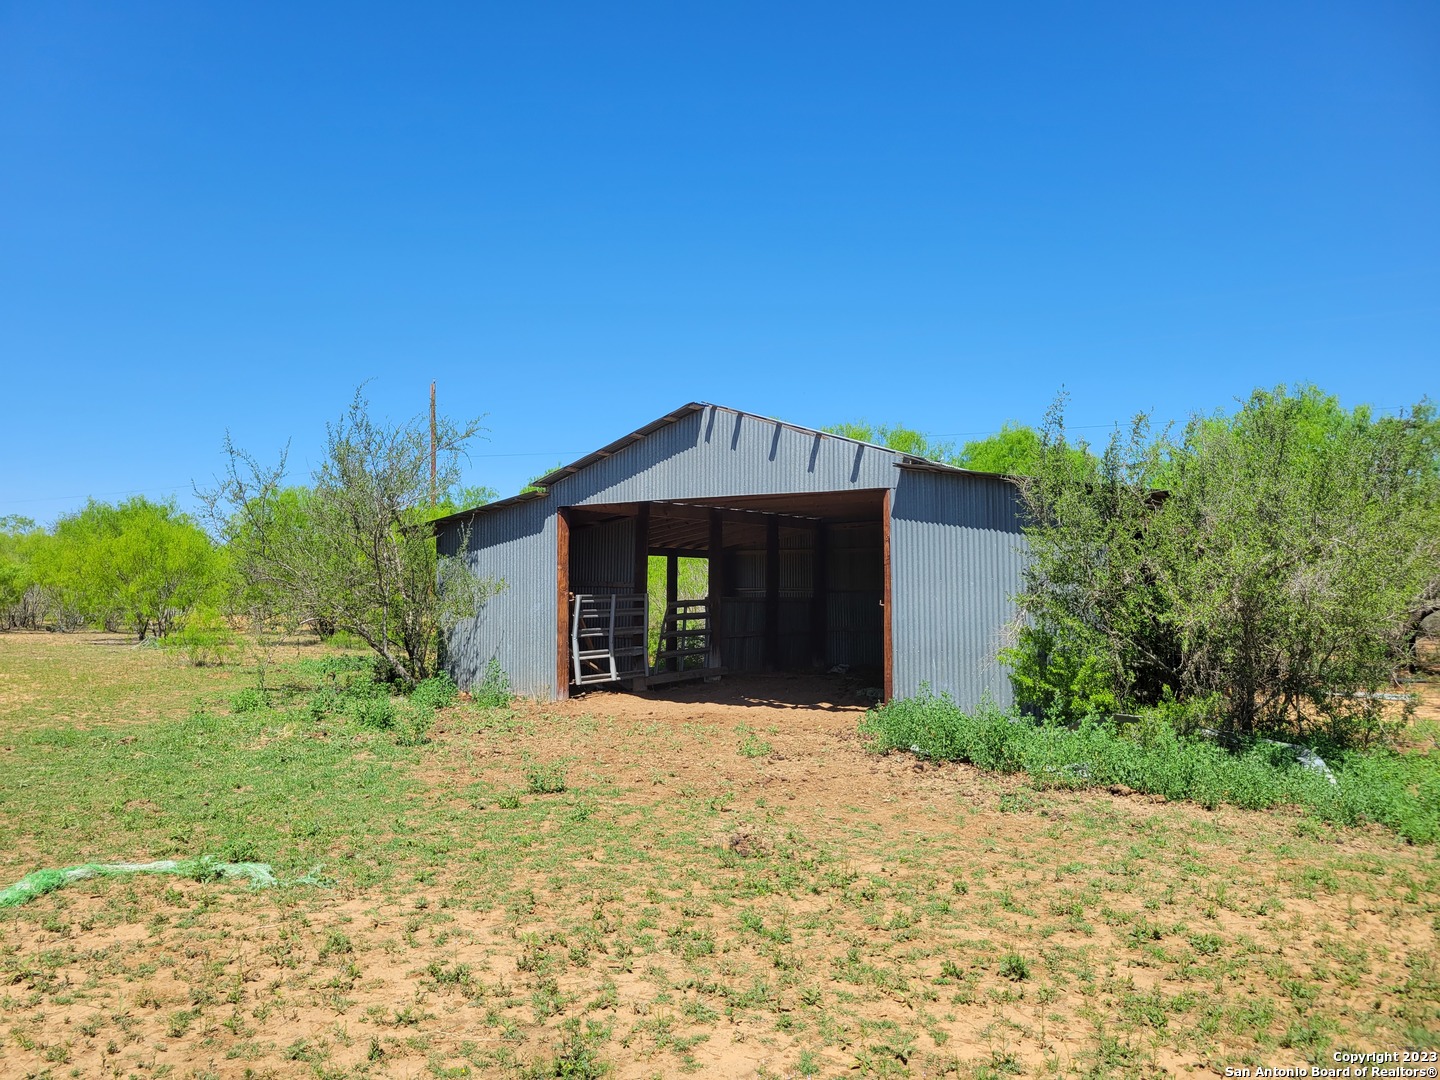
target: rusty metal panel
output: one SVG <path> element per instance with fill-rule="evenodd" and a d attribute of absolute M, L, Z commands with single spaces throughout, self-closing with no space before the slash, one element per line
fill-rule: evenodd
<path fill-rule="evenodd" d="M 973 708 L 987 698 L 1002 706 L 1013 702 L 1011 683 L 995 654 L 1009 642 L 1017 620 L 1014 598 L 1020 591 L 1027 558 L 1019 492 L 1003 478 L 904 470 L 893 500 L 891 536 L 895 695 L 914 696 L 926 683 L 934 692 L 948 692 L 962 707 Z"/>

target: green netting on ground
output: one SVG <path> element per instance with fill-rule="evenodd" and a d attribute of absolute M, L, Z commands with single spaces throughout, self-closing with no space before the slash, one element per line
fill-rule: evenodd
<path fill-rule="evenodd" d="M 325 884 L 315 876 L 319 867 L 302 877 L 285 881 L 277 881 L 270 864 L 257 862 L 225 862 L 210 856 L 201 856 L 193 859 L 177 860 L 161 860 L 143 863 L 91 863 L 60 869 L 46 869 L 33 872 L 0 892 L 0 908 L 17 906 L 75 881 L 87 878 L 142 873 L 164 873 L 180 875 L 200 881 L 227 879 L 245 879 L 255 888 L 279 886 Z"/>

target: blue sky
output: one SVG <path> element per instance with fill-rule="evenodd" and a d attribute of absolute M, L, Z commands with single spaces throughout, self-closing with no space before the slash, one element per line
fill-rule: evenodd
<path fill-rule="evenodd" d="M 48 520 L 95 497 L 188 495 L 218 471 L 223 432 L 266 457 L 288 442 L 300 477 L 356 385 L 366 379 L 377 412 L 399 418 L 424 411 L 431 378 L 448 413 L 487 414 L 490 441 L 476 445 L 468 479 L 512 493 L 527 479 L 695 398 L 814 425 L 864 417 L 944 434 L 992 431 L 1007 419 L 1035 422 L 1063 385 L 1073 425 L 1103 425 L 1145 409 L 1164 419 L 1225 407 L 1256 386 L 1312 380 L 1352 403 L 1399 407 L 1440 388 L 1440 6 L 1430 3 L 567 5 L 72 4 L 0 3 L 0 459 L 0 511 Z"/>

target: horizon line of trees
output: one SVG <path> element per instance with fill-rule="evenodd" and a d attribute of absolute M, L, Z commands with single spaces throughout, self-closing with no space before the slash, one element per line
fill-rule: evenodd
<path fill-rule="evenodd" d="M 69 632 L 87 628 L 113 633 L 134 633 L 138 641 L 165 637 L 181 629 L 196 612 L 241 617 L 234 543 L 214 537 L 202 517 L 180 510 L 174 499 L 152 500 L 142 495 L 111 503 L 90 498 L 81 509 L 61 515 L 48 527 L 25 515 L 0 515 L 0 629 Z M 287 525 L 299 536 L 310 526 L 307 517 L 313 491 L 306 485 L 279 486 L 272 494 L 276 506 L 293 513 Z M 493 489 L 470 487 L 443 492 L 435 504 L 424 508 L 423 518 L 438 517 L 494 499 Z M 320 637 L 332 636 L 336 627 L 321 616 L 310 621 Z"/>
<path fill-rule="evenodd" d="M 1313 385 L 1255 391 L 1232 412 L 1193 417 L 1185 426 L 1155 430 L 1143 414 L 1099 447 L 1067 435 L 1061 398 L 1038 429 L 1008 421 L 996 435 L 955 446 L 901 425 L 839 424 L 826 430 L 957 466 L 1015 476 L 1025 508 L 1032 561 L 1018 602 L 1023 614 L 1003 655 L 1022 705 L 1064 720 L 1162 706 L 1180 716 L 1247 734 L 1322 726 L 1342 741 L 1377 730 L 1383 692 L 1411 660 L 1419 617 L 1440 607 L 1440 417 L 1426 399 L 1392 417 L 1343 405 Z M 346 632 L 366 643 L 396 680 L 413 684 L 439 669 L 442 633 L 503 584 L 474 580 L 460 560 L 440 557 L 427 522 L 494 497 L 493 490 L 461 487 L 459 463 L 479 421 L 438 425 L 440 468 L 432 489 L 427 425 L 376 423 L 360 393 L 328 431 L 325 458 L 304 485 L 287 481 L 284 458 L 269 466 L 225 440 L 228 472 L 205 497 L 205 520 L 143 497 L 88 504 L 45 529 L 25 517 L 0 518 L 0 628 L 103 629 L 161 638 L 204 621 Z"/>

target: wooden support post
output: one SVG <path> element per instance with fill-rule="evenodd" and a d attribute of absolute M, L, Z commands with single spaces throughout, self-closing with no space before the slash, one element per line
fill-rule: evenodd
<path fill-rule="evenodd" d="M 711 509 L 709 513 L 708 566 L 708 607 L 710 630 L 710 654 L 706 665 L 716 669 L 722 666 L 721 633 L 721 612 L 724 590 L 724 549 L 723 544 L 724 522 L 719 509 Z"/>
<path fill-rule="evenodd" d="M 667 616 L 672 609 L 678 598 L 678 557 L 672 552 L 666 556 L 666 612 Z M 666 663 L 666 669 L 670 671 L 679 671 L 679 657 L 669 657 Z M 673 650 L 678 647 L 678 639 L 673 639 L 668 647 Z M 661 649 L 666 648 L 665 640 L 661 638 Z"/>
<path fill-rule="evenodd" d="M 767 516 L 766 523 L 765 591 L 764 606 L 764 664 L 767 670 L 776 670 L 779 666 L 779 583 L 780 579 L 779 552 L 779 521 L 773 516 Z"/>
<path fill-rule="evenodd" d="M 570 660 L 570 508 L 561 507 L 557 512 L 557 661 L 556 680 L 557 698 L 568 699 L 572 675 Z"/>
<path fill-rule="evenodd" d="M 817 521 L 814 526 L 811 550 L 812 568 L 812 592 L 810 614 L 810 649 L 812 666 L 823 669 L 828 666 L 828 534 L 824 521 Z"/>
<path fill-rule="evenodd" d="M 893 608 L 892 599 L 892 546 L 891 542 L 892 490 L 886 489 L 883 495 L 882 509 L 883 629 L 883 695 L 886 702 L 893 700 L 894 690 Z"/>
<path fill-rule="evenodd" d="M 649 525 L 651 508 L 649 502 L 639 504 L 635 527 L 635 542 L 633 588 L 634 593 L 648 593 Z"/>

